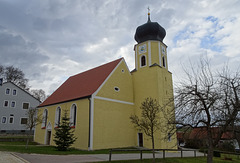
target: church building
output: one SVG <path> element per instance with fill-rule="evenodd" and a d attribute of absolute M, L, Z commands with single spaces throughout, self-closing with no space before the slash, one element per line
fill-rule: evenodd
<path fill-rule="evenodd" d="M 156 22 L 151 22 L 149 12 L 148 14 L 148 22 L 136 28 L 135 39 L 137 43 L 134 48 L 135 54 L 135 69 L 130 72 L 123 57 L 121 58 L 89 70 L 70 77 L 51 95 L 39 106 L 39 114 L 42 115 L 43 121 L 36 127 L 34 139 L 37 143 L 44 144 L 55 145 L 53 140 L 54 136 L 65 110 L 67 110 L 70 118 L 71 126 L 77 139 L 73 145 L 73 147 L 84 150 L 93 150 L 126 147 L 142 147 L 151 148 L 151 139 L 145 135 L 143 131 L 137 130 L 131 122 L 129 117 L 134 114 L 138 115 L 142 114 L 140 108 L 141 104 L 147 97 L 151 97 L 157 100 L 161 106 L 165 105 L 167 101 L 173 97 L 172 73 L 168 71 L 167 46 L 162 42 L 166 34 L 166 30 Z M 155 148 L 176 148 L 177 141 L 176 134 L 171 134 L 170 131 L 163 131 L 161 129 L 155 133 Z M 174 103 L 167 109 L 174 113 Z M 163 126 L 168 124 L 163 119 Z M 160 118 L 165 116 L 161 113 Z"/>

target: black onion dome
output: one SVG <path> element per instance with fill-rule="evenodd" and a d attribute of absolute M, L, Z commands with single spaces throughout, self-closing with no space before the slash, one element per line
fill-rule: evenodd
<path fill-rule="evenodd" d="M 160 41 L 161 41 L 161 43 L 166 35 L 166 33 L 165 29 L 156 22 L 151 22 L 150 17 L 148 14 L 148 22 L 138 27 L 137 27 L 135 35 L 135 40 L 139 43 L 141 43 L 148 40 L 155 40 Z"/>

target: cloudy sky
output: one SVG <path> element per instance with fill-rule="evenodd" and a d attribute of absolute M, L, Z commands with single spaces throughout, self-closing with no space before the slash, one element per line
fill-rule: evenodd
<path fill-rule="evenodd" d="M 8 66 L 13 65 L 23 70 L 27 78 L 32 89 L 44 89 L 47 95 L 51 93 L 70 76 L 100 65 L 124 56 L 130 70 L 134 69 L 134 53 L 133 48 L 136 43 L 134 36 L 137 27 L 147 22 L 147 8 L 150 7 L 151 11 L 151 20 L 158 23 L 166 29 L 167 34 L 163 42 L 168 46 L 168 59 L 169 69 L 173 74 L 174 83 L 182 77 L 182 67 L 192 62 L 199 60 L 200 56 L 207 56 L 211 61 L 212 66 L 216 69 L 221 68 L 224 64 L 228 63 L 232 69 L 238 68 L 240 61 L 240 0 L 40 0 L 36 1 L 22 0 L 0 0 L 0 65 Z"/>

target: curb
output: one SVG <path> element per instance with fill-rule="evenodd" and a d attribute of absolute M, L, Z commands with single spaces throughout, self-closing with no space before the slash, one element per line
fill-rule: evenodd
<path fill-rule="evenodd" d="M 30 162 L 17 155 L 14 153 L 10 153 L 10 154 L 20 160 L 24 163 L 30 163 Z"/>

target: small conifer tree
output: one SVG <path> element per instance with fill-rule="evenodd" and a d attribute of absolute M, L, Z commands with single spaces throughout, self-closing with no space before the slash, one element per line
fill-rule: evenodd
<path fill-rule="evenodd" d="M 74 136 L 74 132 L 70 126 L 70 118 L 68 118 L 67 113 L 67 111 L 65 111 L 64 115 L 60 124 L 56 130 L 56 132 L 54 136 L 54 140 L 53 141 L 55 142 L 57 146 L 55 147 L 60 151 L 64 151 L 68 150 L 71 145 L 75 142 L 77 138 Z"/>

